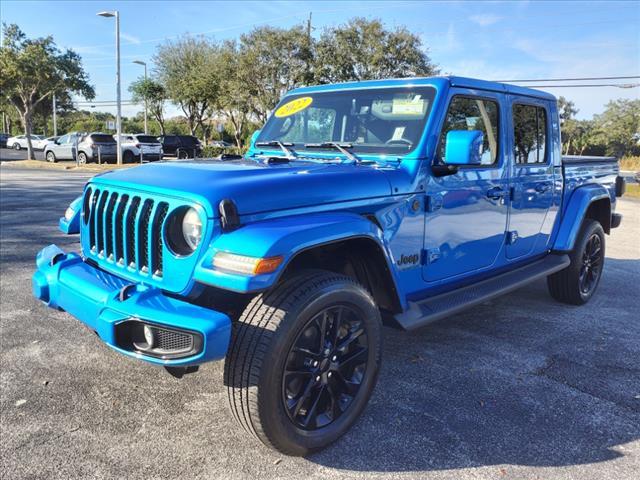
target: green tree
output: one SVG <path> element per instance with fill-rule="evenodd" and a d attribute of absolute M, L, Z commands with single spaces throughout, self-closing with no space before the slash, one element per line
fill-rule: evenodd
<path fill-rule="evenodd" d="M 312 81 L 313 75 L 309 68 L 312 63 L 313 55 L 312 44 L 307 31 L 303 26 L 296 26 L 289 29 L 270 27 L 260 27 L 247 34 L 241 36 L 237 50 L 237 76 L 238 88 L 244 91 L 249 102 L 250 113 L 254 115 L 260 123 L 264 123 L 269 113 L 275 106 L 286 91 Z"/>
<path fill-rule="evenodd" d="M 573 119 L 579 111 L 575 106 L 574 102 L 569 100 L 562 96 L 557 98 L 558 114 L 562 125 L 565 121 Z"/>
<path fill-rule="evenodd" d="M 380 20 L 369 20 L 362 18 L 354 18 L 344 25 L 325 29 L 316 45 L 315 72 L 315 82 L 320 83 L 329 83 L 401 77 L 426 76 L 437 74 L 439 70 L 432 62 L 418 36 L 401 27 L 391 30 L 386 29 Z"/>
<path fill-rule="evenodd" d="M 216 104 L 219 91 L 220 74 L 217 68 L 218 64 L 218 47 L 203 37 L 197 38 L 186 36 L 174 42 L 168 42 L 159 48 L 153 59 L 159 79 L 166 90 L 169 99 L 181 108 L 186 117 L 190 133 L 194 136 L 199 126 L 206 138 L 207 131 L 205 125 L 212 106 Z"/>
<path fill-rule="evenodd" d="M 627 99 L 618 99 L 608 103 L 605 110 L 602 114 L 594 116 L 595 129 L 597 130 L 596 139 L 606 147 L 606 154 L 621 157 L 625 155 L 636 155 L 640 154 L 640 99 L 629 100 Z"/>
<path fill-rule="evenodd" d="M 147 105 L 148 111 L 156 121 L 160 129 L 160 134 L 165 135 L 164 105 L 167 98 L 167 92 L 163 85 L 157 81 L 149 78 L 141 78 L 130 85 L 129 90 L 132 95 L 132 99 L 137 102 L 142 102 L 146 101 Z"/>
<path fill-rule="evenodd" d="M 51 36 L 29 40 L 16 24 L 3 24 L 4 43 L 0 50 L 0 90 L 3 96 L 17 111 L 28 139 L 28 158 L 33 159 L 33 150 L 30 138 L 32 131 L 34 114 L 42 102 L 51 98 L 54 93 L 61 97 L 73 93 L 80 94 L 89 99 L 95 96 L 93 87 L 89 84 L 88 77 L 81 64 L 81 57 L 71 50 L 60 51 Z"/>

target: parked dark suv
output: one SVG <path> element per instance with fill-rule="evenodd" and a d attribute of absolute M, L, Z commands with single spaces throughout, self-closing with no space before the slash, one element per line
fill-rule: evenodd
<path fill-rule="evenodd" d="M 178 158 L 193 158 L 202 155 L 202 144 L 196 137 L 185 135 L 166 135 L 158 137 L 158 139 L 162 144 L 162 146 L 164 155 L 170 155 L 175 156 Z"/>

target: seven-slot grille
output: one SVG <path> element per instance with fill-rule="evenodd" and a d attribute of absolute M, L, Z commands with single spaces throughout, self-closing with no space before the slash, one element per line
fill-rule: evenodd
<path fill-rule="evenodd" d="M 163 267 L 163 242 L 162 227 L 169 210 L 169 204 L 138 194 L 118 192 L 96 187 L 86 189 L 83 205 L 83 218 L 89 238 L 90 254 L 124 268 L 136 271 L 143 276 L 152 272 L 153 276 L 162 277 Z"/>

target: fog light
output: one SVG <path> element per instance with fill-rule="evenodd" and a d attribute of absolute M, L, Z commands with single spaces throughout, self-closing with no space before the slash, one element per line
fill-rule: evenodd
<path fill-rule="evenodd" d="M 145 340 L 148 345 L 148 349 L 154 348 L 155 338 L 155 336 L 152 328 L 148 325 L 144 325 L 143 331 L 144 333 Z"/>

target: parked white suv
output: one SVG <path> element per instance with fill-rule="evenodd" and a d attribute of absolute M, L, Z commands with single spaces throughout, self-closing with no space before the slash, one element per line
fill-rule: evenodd
<path fill-rule="evenodd" d="M 121 139 L 124 163 L 130 163 L 134 161 L 155 161 L 162 160 L 163 152 L 161 144 L 157 137 L 151 135 L 141 134 L 122 134 Z"/>

